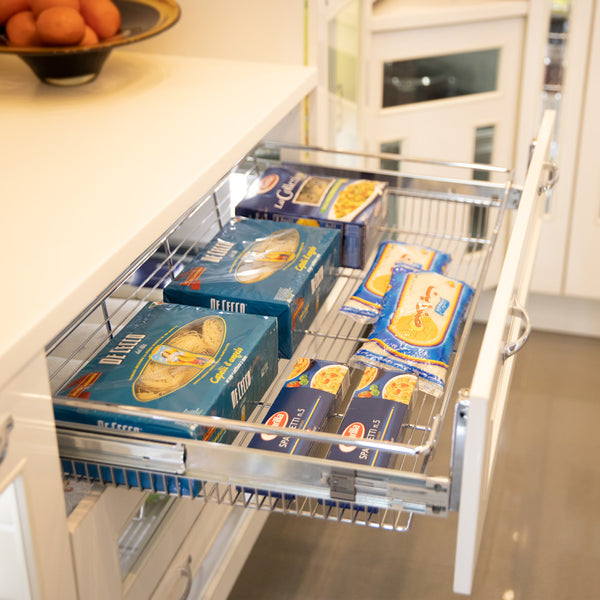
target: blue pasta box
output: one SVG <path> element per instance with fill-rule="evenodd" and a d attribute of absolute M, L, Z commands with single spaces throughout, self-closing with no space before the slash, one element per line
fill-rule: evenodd
<path fill-rule="evenodd" d="M 330 361 L 303 358 L 299 358 L 294 365 L 292 372 L 277 396 L 262 423 L 276 427 L 284 427 L 301 430 L 319 430 L 323 425 L 331 409 L 345 393 L 348 385 L 348 366 Z M 247 447 L 306 456 L 312 444 L 309 440 L 263 433 L 254 435 Z"/>
<path fill-rule="evenodd" d="M 236 215 L 259 219 L 268 219 L 283 222 L 292 222 L 324 228 L 338 229 L 341 233 L 341 249 L 340 264 L 345 267 L 363 268 L 370 249 L 370 241 L 375 236 L 369 235 L 370 230 L 380 224 L 384 216 L 387 199 L 387 182 L 370 179 L 354 179 L 339 176 L 306 173 L 291 164 L 268 168 L 251 186 L 246 195 L 236 206 Z"/>
<path fill-rule="evenodd" d="M 136 408 L 135 414 L 118 413 L 54 402 L 56 420 L 82 423 L 109 429 L 215 441 L 231 442 L 236 433 L 178 420 L 178 415 L 209 415 L 244 420 L 255 407 L 277 374 L 277 321 L 272 317 L 233 314 L 180 305 L 155 303 L 147 305 L 65 385 L 58 392 L 58 397 L 94 401 Z M 144 415 L 145 407 L 173 413 L 173 418 Z"/>
<path fill-rule="evenodd" d="M 187 266 L 185 270 L 164 289 L 164 299 L 168 302 L 205 307 L 218 310 L 277 317 L 279 336 L 279 354 L 289 359 L 336 281 L 336 270 L 339 265 L 339 231 L 309 227 L 296 224 L 241 218 L 236 218 L 225 226 Z"/>
<path fill-rule="evenodd" d="M 397 441 L 417 385 L 417 377 L 411 374 L 371 367 L 366 367 L 358 386 L 354 391 L 342 422 L 337 433 L 356 440 L 360 438 L 381 441 Z M 362 448 L 351 444 L 349 438 L 349 444 L 332 445 L 327 455 L 328 459 L 370 466 L 386 467 L 390 464 L 391 454 L 372 448 Z"/>

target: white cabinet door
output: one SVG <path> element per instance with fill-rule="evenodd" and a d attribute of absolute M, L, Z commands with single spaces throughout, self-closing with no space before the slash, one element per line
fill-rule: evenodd
<path fill-rule="evenodd" d="M 370 152 L 392 152 L 407 156 L 468 163 L 477 162 L 511 168 L 514 164 L 514 152 L 517 129 L 519 100 L 522 94 L 521 83 L 524 32 L 527 24 L 524 15 L 509 18 L 408 29 L 375 31 L 369 35 L 366 129 Z M 494 258 L 488 270 L 485 286 L 491 287 L 497 284 L 501 263 Z M 442 166 L 437 174 L 428 167 L 428 174 L 446 177 L 463 177 L 464 169 L 458 173 Z M 474 228 L 486 227 L 485 221 L 474 216 Z M 498 245 L 504 247 L 506 235 L 506 229 L 498 237 Z M 483 178 L 481 171 L 472 173 L 474 178 Z M 479 235 L 483 232 L 474 229 L 468 234 Z M 386 168 L 403 168 L 397 164 L 391 164 Z M 411 166 L 411 172 L 418 174 L 418 167 Z"/>
<path fill-rule="evenodd" d="M 587 75 L 587 88 L 584 103 L 584 108 L 578 156 L 578 166 L 573 191 L 573 207 L 571 231 L 565 279 L 565 294 L 587 298 L 600 299 L 600 279 L 597 275 L 598 271 L 597 258 L 600 253 L 600 157 L 598 151 L 598 140 L 600 136 L 600 117 L 598 110 L 600 99 L 600 6 L 596 3 L 593 19 L 593 30 L 589 53 L 589 61 Z"/>
<path fill-rule="evenodd" d="M 370 151 L 379 151 L 382 143 L 401 141 L 401 152 L 406 155 L 448 160 L 474 161 L 478 128 L 493 127 L 493 145 L 489 158 L 492 164 L 511 167 L 512 163 L 525 20 L 520 17 L 505 20 L 407 30 L 375 32 L 370 35 L 369 76 L 367 83 Z"/>
<path fill-rule="evenodd" d="M 594 132 L 598 133 L 598 119 L 593 102 L 598 100 L 598 33 L 591 49 L 592 34 L 599 28 L 594 23 L 594 0 L 580 0 L 571 3 L 562 84 L 556 130 L 556 158 L 560 173 L 559 179 L 546 206 L 538 254 L 532 281 L 532 292 L 556 296 L 566 294 L 579 295 L 577 279 L 581 276 L 576 262 L 590 256 L 594 242 L 593 236 L 598 220 L 598 181 L 593 169 L 597 151 L 594 147 Z M 594 188 L 596 192 L 596 213 L 593 206 Z M 590 101 L 586 101 L 586 87 L 590 90 Z M 600 290 L 596 287 L 596 298 L 600 298 Z M 568 277 L 568 291 L 564 284 Z M 585 254 L 579 254 L 581 248 Z"/>
<path fill-rule="evenodd" d="M 76 597 L 71 550 L 67 534 L 66 515 L 45 357 L 41 352 L 0 391 L 0 544 L 2 548 L 0 566 L 0 597 L 9 600 L 25 598 L 70 600 Z"/>
<path fill-rule="evenodd" d="M 496 450 L 514 363 L 514 354 L 526 338 L 528 320 L 523 308 L 526 304 L 540 231 L 545 199 L 541 187 L 547 180 L 547 163 L 555 118 L 554 112 L 545 113 L 538 138 L 538 143 L 531 162 L 497 288 L 468 397 L 464 459 L 460 481 L 460 504 L 458 524 L 454 587 L 456 593 L 470 594 L 479 546 L 481 540 L 493 474 Z"/>

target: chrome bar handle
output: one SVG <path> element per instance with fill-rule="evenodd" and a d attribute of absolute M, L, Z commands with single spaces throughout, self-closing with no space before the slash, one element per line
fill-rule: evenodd
<path fill-rule="evenodd" d="M 192 559 L 191 555 L 188 555 L 185 560 L 185 564 L 179 568 L 177 572 L 179 576 L 185 579 L 185 587 L 181 595 L 179 596 L 180 600 L 187 600 L 191 591 L 192 583 L 193 578 L 191 568 Z"/>
<path fill-rule="evenodd" d="M 8 441 L 9 435 L 14 426 L 14 421 L 11 415 L 5 415 L 0 421 L 0 462 L 1 464 L 6 455 L 8 448 Z"/>
<path fill-rule="evenodd" d="M 546 182 L 538 187 L 538 196 L 548 192 L 555 186 L 559 179 L 559 169 L 557 163 L 554 161 L 549 161 L 544 164 L 544 166 L 549 172 L 548 178 Z"/>
<path fill-rule="evenodd" d="M 524 307 L 520 304 L 516 298 L 513 301 L 513 305 L 510 312 L 512 316 L 519 318 L 523 321 L 522 332 L 519 338 L 513 342 L 505 345 L 503 353 L 503 361 L 504 361 L 512 356 L 522 349 L 529 337 L 532 329 L 530 319 L 528 314 Z"/>

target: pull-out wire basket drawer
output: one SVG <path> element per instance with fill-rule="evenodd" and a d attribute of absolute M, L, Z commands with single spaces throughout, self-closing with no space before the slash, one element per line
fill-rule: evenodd
<path fill-rule="evenodd" d="M 428 466 L 452 402 L 454 383 L 468 337 L 477 301 L 486 283 L 491 259 L 506 209 L 518 206 L 520 191 L 512 185 L 509 171 L 486 166 L 411 159 L 393 155 L 367 155 L 264 143 L 241 160 L 232 171 L 208 192 L 74 320 L 46 349 L 52 392 L 56 392 L 149 302 L 162 301 L 162 290 L 234 214 L 234 206 L 266 167 L 290 162 L 305 172 L 343 177 L 384 179 L 390 185 L 385 219 L 369 239 L 370 257 L 364 270 L 338 267 L 333 289 L 290 360 L 279 359 L 278 375 L 249 420 L 239 421 L 208 416 L 177 416 L 183 421 L 235 431 L 237 435 L 232 445 L 112 430 L 61 422 L 57 423 L 60 452 L 65 476 L 248 507 L 362 524 L 394 530 L 405 530 L 413 512 L 444 515 L 450 508 L 450 473 L 428 474 Z M 261 423 L 298 357 L 322 358 L 347 363 L 369 333 L 369 327 L 340 314 L 339 309 L 358 287 L 381 240 L 396 240 L 431 247 L 452 255 L 446 274 L 472 286 L 475 293 L 456 344 L 442 395 L 434 396 L 419 390 L 396 443 L 357 438 L 355 446 L 388 451 L 393 457 L 389 468 L 367 467 L 324 459 L 328 447 L 345 439 L 335 433 L 344 413 L 347 398 L 340 401 L 320 432 L 277 429 Z M 312 441 L 310 456 L 293 456 L 245 448 L 253 434 L 274 432 Z M 159 421 L 174 416 L 149 408 L 100 404 L 103 410 L 134 414 L 141 411 Z M 93 401 L 54 396 L 55 403 L 91 407 Z M 392 162 L 398 170 L 388 170 Z"/>

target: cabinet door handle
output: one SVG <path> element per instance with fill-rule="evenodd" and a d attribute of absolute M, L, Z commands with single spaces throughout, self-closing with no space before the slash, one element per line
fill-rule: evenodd
<path fill-rule="evenodd" d="M 519 338 L 513 342 L 505 345 L 503 353 L 503 359 L 504 361 L 518 352 L 525 344 L 531 333 L 531 324 L 529 316 L 524 307 L 515 299 L 511 308 L 511 315 L 522 320 L 523 321 L 522 332 Z"/>
<path fill-rule="evenodd" d="M 180 600 L 186 600 L 188 597 L 191 590 L 192 582 L 192 575 L 191 566 L 192 558 L 189 554 L 184 565 L 178 569 L 178 574 L 186 580 L 185 584 L 185 588 L 180 596 Z"/>
<path fill-rule="evenodd" d="M 548 177 L 547 181 L 539 186 L 538 191 L 538 196 L 548 192 L 555 186 L 559 179 L 559 169 L 557 163 L 553 161 L 549 161 L 544 164 L 544 168 L 548 169 Z"/>
<path fill-rule="evenodd" d="M 9 435 L 14 425 L 14 421 L 11 415 L 6 415 L 0 419 L 0 462 L 1 464 L 6 455 L 8 448 L 8 441 Z"/>

